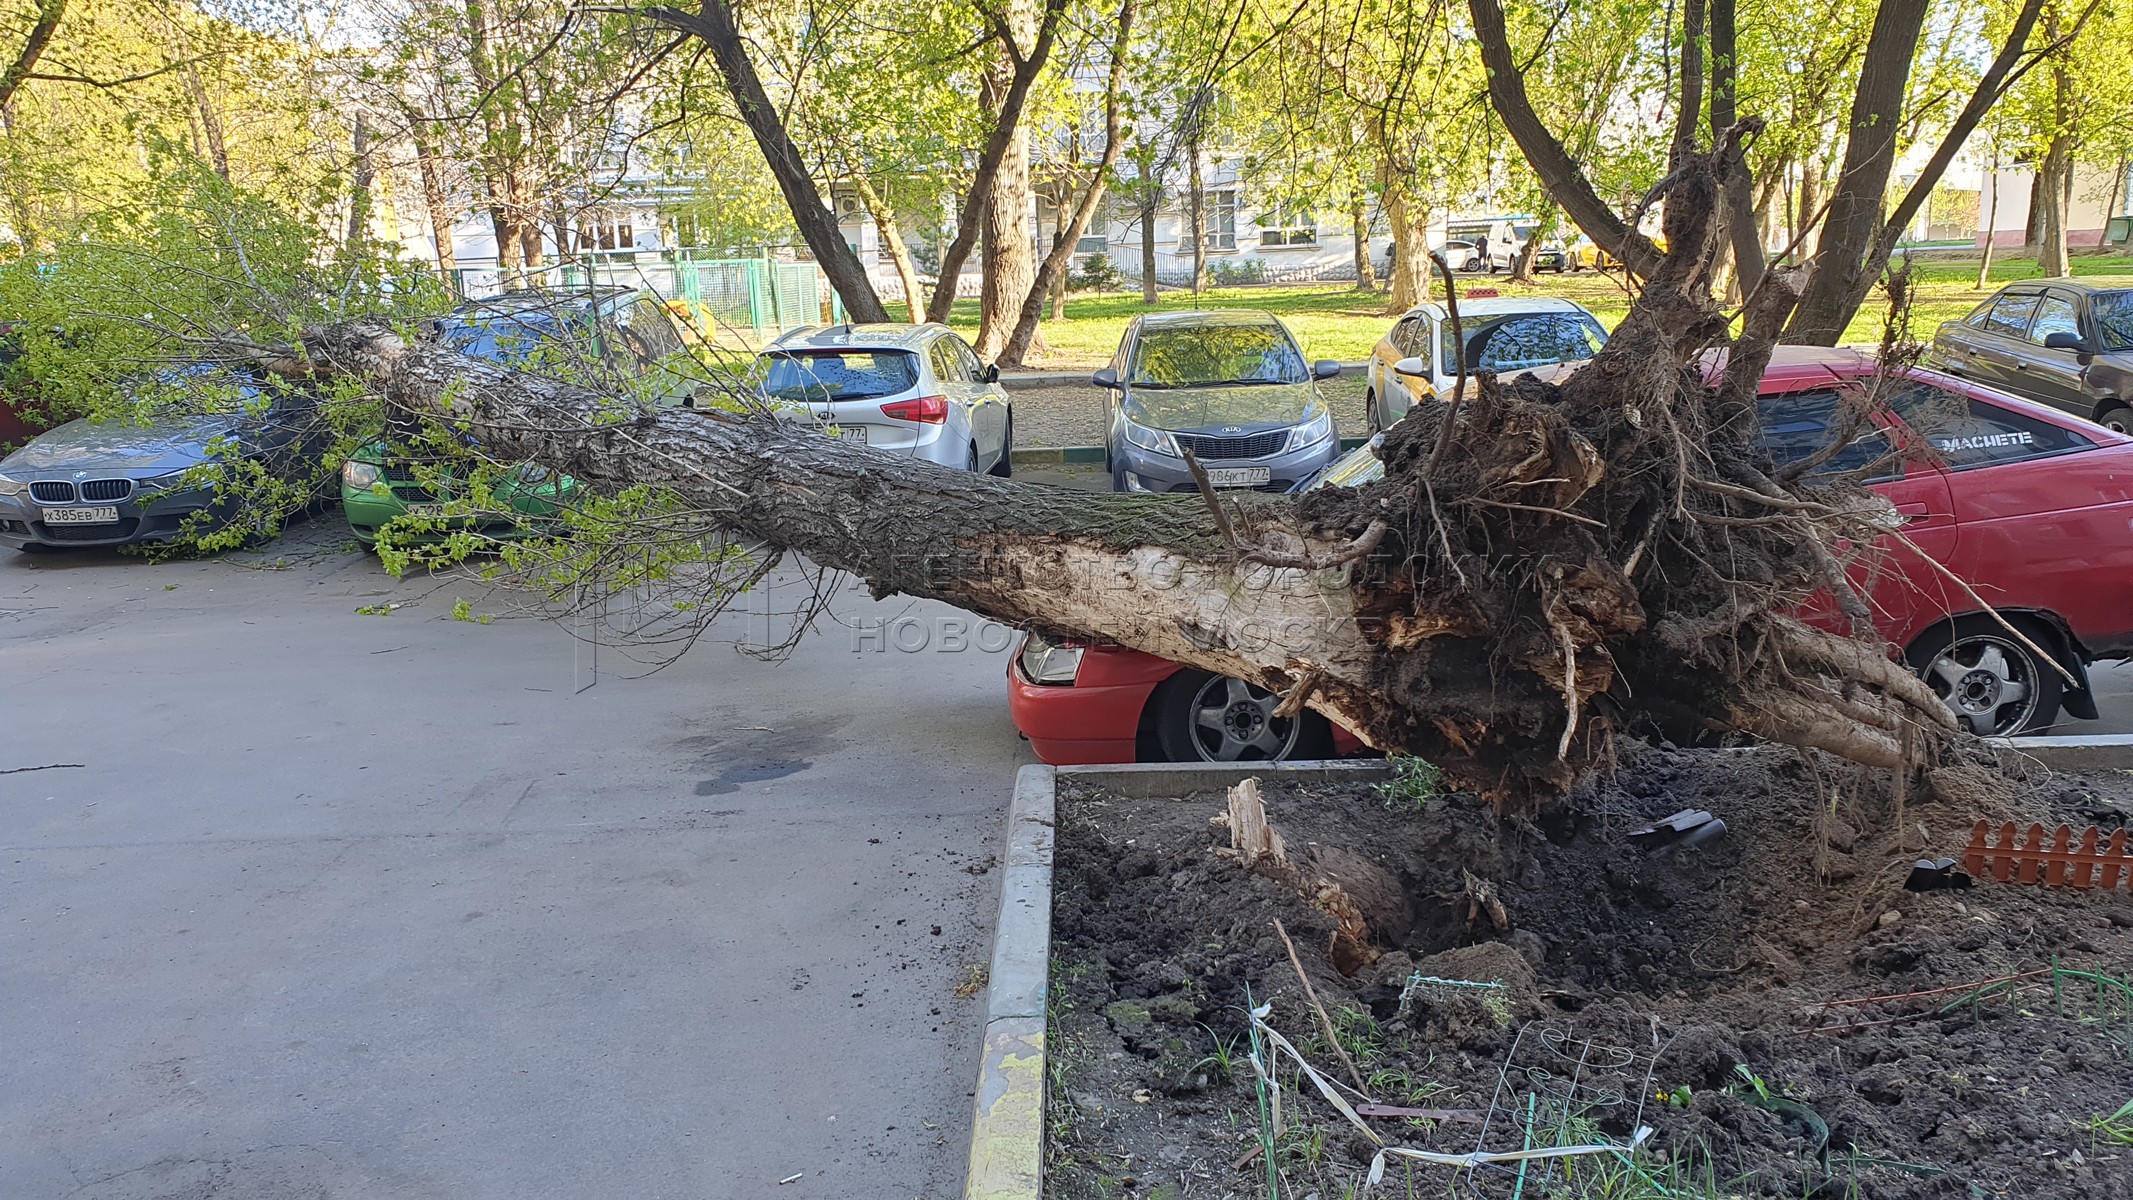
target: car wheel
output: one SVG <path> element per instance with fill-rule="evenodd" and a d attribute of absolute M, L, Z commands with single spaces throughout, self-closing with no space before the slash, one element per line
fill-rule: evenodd
<path fill-rule="evenodd" d="M 1151 698 L 1157 740 L 1166 760 L 1184 762 L 1283 761 L 1324 756 L 1331 746 L 1330 728 L 1321 715 L 1307 711 L 1294 718 L 1274 717 L 1281 697 L 1245 682 L 1196 670 L 1181 670 L 1162 683 Z"/>
<path fill-rule="evenodd" d="M 2099 416 L 2098 423 L 2118 433 L 2133 436 L 2133 407 L 2118 405 L 2107 409 Z"/>
<path fill-rule="evenodd" d="M 2057 669 L 1994 619 L 1971 616 L 1936 626 L 1910 648 L 1906 659 L 1967 730 L 1978 736 L 2009 736 L 2049 727 L 2057 719 L 2064 682 Z M 2027 639 L 2044 645 L 2045 634 L 2034 625 L 2018 624 Z"/>
<path fill-rule="evenodd" d="M 1366 408 L 1366 419 L 1369 432 L 1374 435 L 1382 431 L 1384 426 L 1380 413 L 1374 390 L 1366 390 L 1365 404 Z"/>
<path fill-rule="evenodd" d="M 1009 479 L 1012 475 L 1013 426 L 1011 416 L 1005 428 L 1000 454 L 997 461 L 988 472 L 992 476 Z"/>
<path fill-rule="evenodd" d="M 976 446 L 974 441 L 967 446 L 966 459 L 963 469 L 972 473 L 976 473 L 978 469 L 978 454 Z"/>

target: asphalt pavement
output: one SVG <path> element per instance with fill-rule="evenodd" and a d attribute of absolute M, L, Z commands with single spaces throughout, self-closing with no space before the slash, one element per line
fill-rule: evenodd
<path fill-rule="evenodd" d="M 669 666 L 587 646 L 513 597 L 454 574 L 397 582 L 322 522 L 267 554 L 162 566 L 106 554 L 0 558 L 0 845 L 0 1165 L 0 1193 L 11 1200 L 209 1197 L 221 1200 L 488 1198 L 951 1197 L 961 1188 L 1002 822 L 1016 765 L 1029 760 L 1003 705 L 1007 632 L 940 605 L 839 594 L 833 615 L 776 665 L 737 650 L 779 643 L 806 588 L 789 575 Z"/>

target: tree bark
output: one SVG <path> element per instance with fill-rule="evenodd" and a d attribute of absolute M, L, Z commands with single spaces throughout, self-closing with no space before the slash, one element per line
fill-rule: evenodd
<path fill-rule="evenodd" d="M 1075 246 L 1087 230 L 1105 195 L 1106 182 L 1122 150 L 1123 97 L 1129 44 L 1137 11 L 1137 0 L 1124 0 L 1119 10 L 1106 85 L 1104 144 L 1070 219 L 1063 203 L 1057 207 L 1061 225 L 1049 253 L 1037 269 L 1035 280 L 997 359 L 1002 364 L 1020 366 L 1035 340 L 1046 294 L 1055 291 L 1063 310 L 1065 280 Z"/>
<path fill-rule="evenodd" d="M 1205 217 L 1205 197 L 1200 150 L 1196 140 L 1189 145 L 1187 234 L 1190 238 L 1191 254 L 1191 288 L 1196 298 L 1204 292 L 1207 286 L 1207 255 Z"/>
<path fill-rule="evenodd" d="M 941 254 L 940 277 L 926 310 L 928 321 L 945 321 L 953 306 L 961 271 L 983 229 L 986 212 L 995 206 L 994 178 L 1019 138 L 1023 167 L 1026 176 L 1028 134 L 1021 121 L 1030 89 L 1047 64 L 1066 6 L 1066 0 L 1043 0 L 1044 6 L 1036 26 L 1033 43 L 1025 53 L 1011 22 L 996 27 L 995 36 L 1012 65 L 1012 73 L 996 108 L 994 125 L 979 155 L 970 188 L 958 218 L 956 233 Z"/>
<path fill-rule="evenodd" d="M 1510 277 L 1511 282 L 1534 283 L 1539 251 L 1546 240 L 1554 235 L 1560 210 L 1551 202 L 1542 204 L 1542 211 L 1532 233 L 1526 240 L 1514 262 Z"/>
<path fill-rule="evenodd" d="M 1386 310 L 1389 315 L 1402 315 L 1429 297 L 1432 266 L 1427 244 L 1429 211 L 1424 205 L 1410 198 L 1399 181 L 1389 181 L 1384 193 L 1384 209 L 1393 237 L 1393 250 Z"/>
<path fill-rule="evenodd" d="M 359 110 L 355 116 L 352 132 L 352 167 L 350 185 L 350 209 L 344 244 L 346 251 L 352 256 L 361 245 L 372 208 L 371 188 L 374 180 L 374 165 L 371 153 L 369 127 L 364 113 Z"/>
<path fill-rule="evenodd" d="M 41 56 L 49 44 L 65 14 L 66 0 L 38 0 L 36 15 L 23 45 L 5 71 L 0 73 L 0 113 L 11 110 L 13 97 L 34 71 Z"/>
<path fill-rule="evenodd" d="M 1704 116 L 1703 107 L 1705 14 L 1704 0 L 1683 0 L 1682 42 L 1680 51 L 1676 122 L 1670 146 L 1669 171 L 1677 169 L 1697 150 L 1698 132 Z M 1719 129 L 1713 122 L 1714 133 Z"/>
<path fill-rule="evenodd" d="M 696 14 L 670 7 L 647 10 L 650 17 L 705 41 L 743 119 L 757 143 L 804 240 L 854 323 L 881 323 L 890 320 L 865 271 L 815 185 L 812 174 L 790 138 L 749 57 L 726 0 L 702 0 Z"/>
<path fill-rule="evenodd" d="M 1988 286 L 1995 248 L 1997 212 L 2001 187 L 1999 176 L 2001 165 L 2001 149 L 1999 141 L 1995 136 L 1989 175 L 1991 194 L 1984 220 L 1984 241 L 1980 265 L 1975 286 L 1977 291 L 1984 291 Z"/>

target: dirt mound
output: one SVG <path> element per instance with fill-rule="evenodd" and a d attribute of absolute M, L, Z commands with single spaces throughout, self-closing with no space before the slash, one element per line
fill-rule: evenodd
<path fill-rule="evenodd" d="M 1249 1061 L 1249 1007 L 1271 1002 L 1269 1021 L 1325 1075 L 1349 1079 L 1312 1013 L 1272 921 L 1283 920 L 1372 1102 L 1476 1115 L 1367 1121 L 1386 1142 L 1451 1153 L 1616 1140 L 1651 1126 L 1646 1154 L 1530 1163 L 1524 1195 L 2133 1196 L 2133 1134 L 2091 1127 L 2133 1098 L 2132 896 L 2000 885 L 1920 893 L 1902 887 L 1914 859 L 1960 853 L 1975 820 L 2120 824 L 2133 809 L 2133 775 L 2017 777 L 1979 767 L 1899 798 L 1888 775 L 1789 750 L 1626 750 L 1629 758 L 1538 822 L 1498 816 L 1474 796 L 1388 795 L 1369 785 L 1266 783 L 1266 809 L 1295 856 L 1361 856 L 1405 886 L 1403 911 L 1371 922 L 1379 958 L 1344 976 L 1326 958 L 1337 923 L 1281 882 L 1228 858 L 1220 795 L 1146 801 L 1072 792 L 1062 797 L 1054 925 L 1053 1196 L 1116 1196 L 1123 1184 L 1268 1193 L 1267 1163 L 1239 1162 L 1269 1123 Z M 1288 1128 L 1272 1155 L 1281 1194 L 1337 1196 L 1358 1183 L 1377 1148 L 1289 1067 L 1277 1072 Z M 1716 813 L 1727 831 L 1702 845 L 1657 848 L 1631 831 L 1688 807 Z M 1387 1177 L 1424 1195 L 1444 1194 L 1452 1167 L 1394 1162 Z M 1481 1167 L 1460 1185 L 1473 1194 L 1510 1196 L 1520 1183 L 1512 1167 Z"/>

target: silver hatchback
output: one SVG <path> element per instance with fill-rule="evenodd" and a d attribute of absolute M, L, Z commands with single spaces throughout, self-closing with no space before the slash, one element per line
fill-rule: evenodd
<path fill-rule="evenodd" d="M 1011 475 L 1013 430 L 1011 405 L 994 366 L 980 362 L 962 338 L 941 325 L 870 324 L 798 329 L 781 336 L 757 357 L 758 388 L 779 417 L 894 453 L 920 458 L 948 467 L 984 471 L 1003 477 Z"/>

